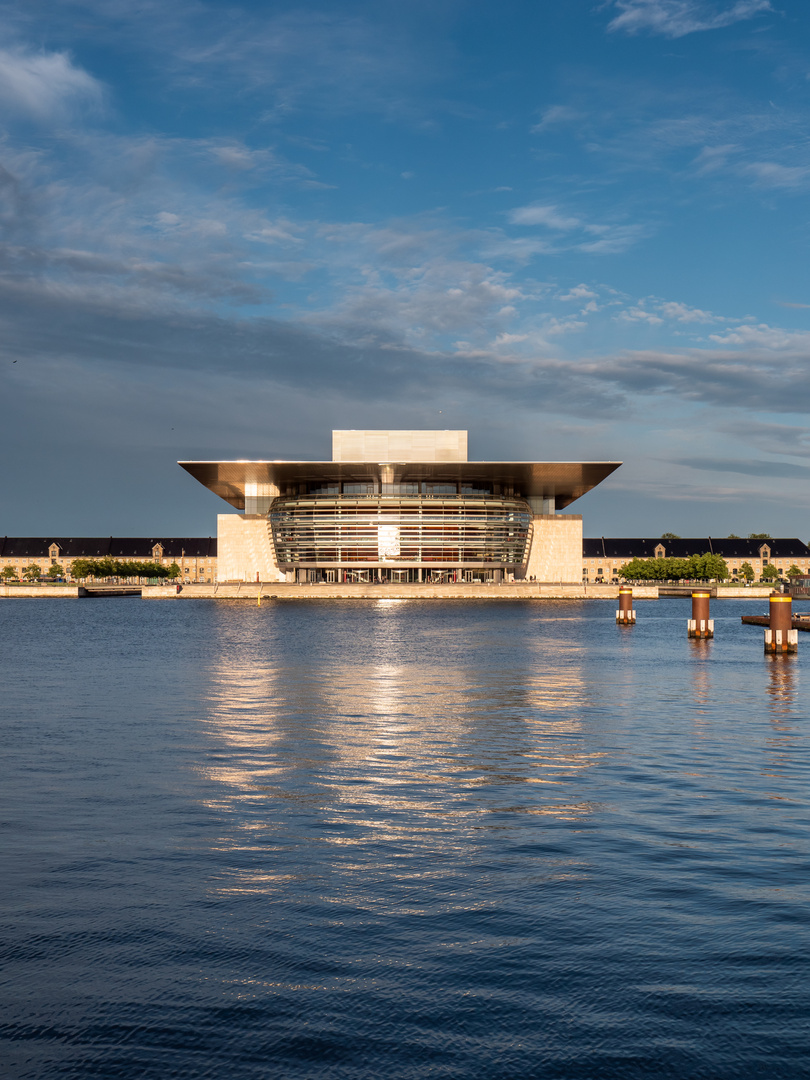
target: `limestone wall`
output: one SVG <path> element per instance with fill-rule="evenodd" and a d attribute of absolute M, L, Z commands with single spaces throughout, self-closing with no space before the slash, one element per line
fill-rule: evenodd
<path fill-rule="evenodd" d="M 332 430 L 333 461 L 394 462 L 467 462 L 467 430 L 353 430 Z"/>
<path fill-rule="evenodd" d="M 583 528 L 581 515 L 542 514 L 532 517 L 532 539 L 529 557 L 525 572 L 526 578 L 534 577 L 537 582 L 557 582 L 580 583 L 582 579 Z"/>
<path fill-rule="evenodd" d="M 251 582 L 262 581 L 273 582 L 285 580 L 284 574 L 277 569 L 269 524 L 265 516 L 255 515 L 224 514 L 218 516 L 218 531 L 217 582 Z"/>

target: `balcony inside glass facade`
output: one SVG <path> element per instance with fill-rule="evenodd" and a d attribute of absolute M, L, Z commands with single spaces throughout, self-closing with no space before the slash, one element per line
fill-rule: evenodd
<path fill-rule="evenodd" d="M 525 560 L 531 525 L 531 510 L 524 499 L 504 496 L 461 494 L 455 491 L 420 493 L 381 491 L 286 495 L 273 500 L 269 518 L 276 558 L 281 568 L 411 567 L 440 568 L 518 568 Z M 372 488 L 450 487 L 446 485 L 368 485 Z"/>

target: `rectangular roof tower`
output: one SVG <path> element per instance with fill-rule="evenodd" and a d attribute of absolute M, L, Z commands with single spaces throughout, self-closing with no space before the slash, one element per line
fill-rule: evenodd
<path fill-rule="evenodd" d="M 421 462 L 467 462 L 467 430 L 383 430 L 353 429 L 349 430 L 332 430 L 332 460 L 336 462 L 352 461 L 357 462 L 398 463 Z"/>

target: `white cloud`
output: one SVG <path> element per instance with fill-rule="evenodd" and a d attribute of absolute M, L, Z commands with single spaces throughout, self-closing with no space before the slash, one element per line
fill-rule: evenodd
<path fill-rule="evenodd" d="M 673 301 L 664 301 L 654 296 L 641 299 L 635 305 L 620 312 L 614 319 L 624 322 L 644 322 L 654 326 L 662 325 L 667 321 L 673 322 L 701 324 L 726 321 L 722 316 L 716 316 L 710 312 L 690 307 L 684 303 Z"/>
<path fill-rule="evenodd" d="M 76 108 L 83 106 L 99 107 L 103 98 L 102 85 L 84 70 L 74 65 L 66 52 L 33 52 L 20 49 L 0 49 L 0 100 L 7 109 L 41 122 L 66 119 Z"/>
<path fill-rule="evenodd" d="M 782 188 L 795 188 L 805 185 L 810 177 L 810 167 L 802 166 L 786 166 L 773 162 L 760 162 L 752 163 L 744 167 L 743 171 L 748 174 L 754 176 L 759 186 Z"/>
<path fill-rule="evenodd" d="M 568 291 L 567 293 L 560 295 L 556 298 L 562 301 L 573 301 L 585 299 L 591 299 L 596 298 L 598 294 L 589 288 L 584 284 L 579 284 Z"/>
<path fill-rule="evenodd" d="M 620 12 L 608 25 L 608 31 L 623 31 L 631 35 L 643 31 L 672 38 L 679 38 L 695 32 L 719 29 L 773 10 L 769 0 L 739 0 L 731 5 L 718 9 L 716 5 L 697 0 L 614 0 L 613 6 Z"/>
<path fill-rule="evenodd" d="M 513 225 L 532 226 L 540 226 L 562 233 L 572 233 L 578 231 L 596 239 L 569 240 L 559 249 L 576 250 L 589 254 L 611 254 L 624 251 L 644 235 L 645 227 L 638 225 L 607 225 L 588 222 L 574 216 L 566 215 L 556 205 L 530 204 L 525 206 L 516 208 L 508 213 L 508 219 Z"/>
<path fill-rule="evenodd" d="M 714 316 L 710 313 L 696 308 L 691 308 L 682 303 L 669 301 L 661 304 L 658 309 L 666 318 L 685 323 L 705 323 L 718 321 L 718 317 Z"/>
<path fill-rule="evenodd" d="M 211 146 L 211 154 L 224 166 L 238 170 L 245 171 L 254 169 L 259 162 L 263 163 L 267 154 L 263 154 L 249 150 L 246 146 L 235 144 L 220 144 Z"/>
<path fill-rule="evenodd" d="M 789 331 L 763 323 L 755 325 L 742 325 L 732 328 L 721 334 L 711 334 L 709 339 L 719 344 L 756 347 L 768 350 L 794 350 L 805 354 L 810 348 L 810 331 Z"/>
<path fill-rule="evenodd" d="M 698 175 L 706 175 L 718 171 L 726 166 L 730 157 L 740 149 L 736 144 L 728 144 L 716 146 L 705 146 L 691 164 Z"/>
<path fill-rule="evenodd" d="M 567 231 L 582 227 L 582 222 L 577 217 L 567 216 L 560 212 L 556 206 L 533 204 L 513 209 L 508 215 L 511 223 L 521 225 L 542 225 L 556 230 Z"/>
<path fill-rule="evenodd" d="M 556 105 L 546 108 L 543 112 L 540 121 L 530 129 L 532 133 L 539 134 L 551 128 L 571 124 L 581 118 L 581 113 L 575 109 L 565 105 Z"/>
<path fill-rule="evenodd" d="M 372 263 L 373 254 L 366 245 L 365 283 L 354 283 L 343 290 L 343 298 L 329 308 L 305 317 L 306 321 L 338 332 L 349 339 L 395 343 L 433 350 L 448 345 L 447 336 L 464 330 L 478 346 L 488 346 L 498 335 L 510 332 L 509 325 L 517 316 L 516 303 L 525 298 L 524 293 L 509 282 L 508 277 L 481 263 L 434 258 L 419 266 L 409 263 L 387 268 Z M 347 253 L 351 258 L 364 257 L 354 244 Z"/>
<path fill-rule="evenodd" d="M 648 311 L 641 306 L 638 305 L 621 311 L 615 318 L 619 321 L 628 322 L 645 322 L 653 326 L 662 325 L 664 321 L 661 317 L 653 312 Z"/>
<path fill-rule="evenodd" d="M 599 239 L 586 241 L 576 245 L 579 251 L 589 254 L 597 254 L 601 255 L 621 253 L 630 247 L 645 235 L 646 231 L 645 227 L 640 225 L 618 226 L 595 226 L 584 226 L 587 232 L 600 234 Z"/>
<path fill-rule="evenodd" d="M 544 329 L 545 334 L 549 336 L 557 336 L 582 329 L 587 326 L 587 322 L 573 318 L 562 319 L 550 318 Z"/>

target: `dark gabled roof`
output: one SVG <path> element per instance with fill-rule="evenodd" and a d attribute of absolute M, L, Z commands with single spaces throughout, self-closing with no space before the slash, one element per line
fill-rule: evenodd
<path fill-rule="evenodd" d="M 583 540 L 583 558 L 604 558 L 604 551 L 602 538 L 592 539 L 587 538 Z"/>
<path fill-rule="evenodd" d="M 0 557 L 48 558 L 50 546 L 55 543 L 59 548 L 59 559 L 113 557 L 111 558 L 151 561 L 155 544 L 162 544 L 164 557 L 180 558 L 184 552 L 186 558 L 202 558 L 217 557 L 217 538 L 142 538 L 90 537 L 76 538 L 54 537 L 5 537 L 0 542 Z"/>
<path fill-rule="evenodd" d="M 771 558 L 798 558 L 807 559 L 810 555 L 810 547 L 796 538 L 772 538 L 767 539 L 713 539 L 714 551 L 726 558 L 758 558 L 761 548 L 766 545 L 769 550 Z"/>
<path fill-rule="evenodd" d="M 163 548 L 163 557 L 203 558 L 216 556 L 216 538 L 112 538 L 110 556 L 117 558 L 136 558 L 151 559 L 154 546 L 159 543 Z"/>
<path fill-rule="evenodd" d="M 810 547 L 796 538 L 750 539 L 722 539 L 707 537 L 670 539 L 654 538 L 592 538 L 583 540 L 583 558 L 626 559 L 655 557 L 656 549 L 663 546 L 665 557 L 687 558 L 693 555 L 701 555 L 709 552 L 721 556 L 725 559 L 742 559 L 759 558 L 762 545 L 768 546 L 771 559 L 810 558 Z"/>

